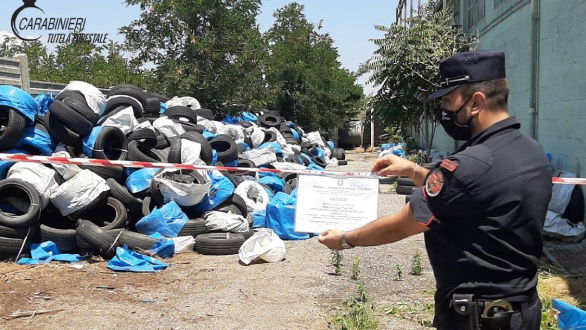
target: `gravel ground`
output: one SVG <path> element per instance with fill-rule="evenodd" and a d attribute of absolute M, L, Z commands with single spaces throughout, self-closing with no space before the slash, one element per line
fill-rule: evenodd
<path fill-rule="evenodd" d="M 20 266 L 13 263 L 0 263 L 0 328 L 87 329 L 108 329 L 122 327 L 130 329 L 158 328 L 189 329 L 326 329 L 332 327 L 330 322 L 346 300 L 354 297 L 357 284 L 362 281 L 375 303 L 376 316 L 384 329 L 415 329 L 424 328 L 417 322 L 384 313 L 389 305 L 405 302 L 408 308 L 432 301 L 434 281 L 426 255 L 422 235 L 417 235 L 391 245 L 343 251 L 343 267 L 341 276 L 335 276 L 330 261 L 330 251 L 317 242 L 316 238 L 303 241 L 286 242 L 288 256 L 285 261 L 273 264 L 261 263 L 244 266 L 238 262 L 238 256 L 204 256 L 193 253 L 179 255 L 172 259 L 170 268 L 155 274 L 117 273 L 108 270 L 103 260 L 91 260 L 81 263 L 82 269 L 72 268 L 68 265 L 56 264 L 34 267 Z M 404 197 L 390 192 L 390 185 L 381 184 L 378 215 L 395 213 L 404 205 Z M 368 170 L 376 158 L 376 154 L 348 153 L 349 165 L 339 168 L 345 171 Z M 423 274 L 418 276 L 409 274 L 412 257 L 418 249 L 423 254 Z M 361 258 L 361 274 L 357 281 L 349 277 L 353 257 Z M 14 312 L 33 311 L 39 313 L 31 317 L 9 318 Z M 394 280 L 397 265 L 402 265 L 403 275 L 400 281 Z M 412 316 L 429 318 L 428 314 L 404 312 Z"/>

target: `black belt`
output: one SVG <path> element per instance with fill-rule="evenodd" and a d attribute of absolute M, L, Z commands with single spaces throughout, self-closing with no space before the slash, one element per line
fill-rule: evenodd
<path fill-rule="evenodd" d="M 513 313 L 518 312 L 526 314 L 529 303 L 535 301 L 538 297 L 537 291 L 534 289 L 525 294 L 511 296 L 503 298 L 485 298 L 483 297 L 475 298 L 473 294 L 453 294 L 450 304 L 451 310 L 455 311 L 458 329 L 474 330 L 495 329 L 508 329 L 510 326 L 510 320 Z"/>

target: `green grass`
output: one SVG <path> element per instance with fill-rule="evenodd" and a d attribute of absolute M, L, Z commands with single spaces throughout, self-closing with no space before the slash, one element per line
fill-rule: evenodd
<path fill-rule="evenodd" d="M 333 324 L 336 329 L 345 330 L 363 330 L 378 329 L 381 323 L 374 316 L 374 304 L 365 287 L 361 282 L 357 287 L 357 297 L 350 299 L 343 304 L 342 311 L 335 316 L 333 320 Z"/>

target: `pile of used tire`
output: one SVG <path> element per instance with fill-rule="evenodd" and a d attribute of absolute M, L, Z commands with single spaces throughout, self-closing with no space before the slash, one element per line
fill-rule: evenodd
<path fill-rule="evenodd" d="M 61 252 L 113 257 L 117 246 L 127 245 L 131 249 L 148 250 L 159 240 L 150 234 L 170 229 L 167 238 L 189 236 L 195 237 L 195 251 L 204 254 L 235 254 L 244 241 L 253 234 L 249 213 L 266 208 L 268 200 L 260 201 L 261 196 L 270 198 L 277 193 L 293 194 L 297 183 L 296 174 L 264 175 L 253 172 L 201 171 L 145 169 L 54 164 L 16 163 L 2 161 L 0 167 L 0 258 L 13 259 L 30 251 L 31 242 L 53 241 Z M 302 128 L 271 111 L 246 112 L 217 122 L 211 110 L 202 109 L 198 101 L 192 97 L 171 98 L 145 92 L 136 86 L 122 85 L 113 88 L 105 95 L 92 85 L 82 82 L 73 82 L 57 95 L 40 95 L 35 99 L 23 90 L 10 86 L 0 86 L 0 152 L 5 153 L 133 161 L 276 168 L 284 171 L 295 169 L 321 169 L 346 163 L 344 152 L 318 132 L 305 133 Z M 159 227 L 152 227 L 155 219 Z"/>

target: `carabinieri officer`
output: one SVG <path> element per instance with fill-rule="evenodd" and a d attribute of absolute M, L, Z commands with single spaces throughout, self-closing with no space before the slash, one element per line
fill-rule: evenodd
<path fill-rule="evenodd" d="M 537 281 L 537 262 L 542 250 L 541 232 L 551 194 L 552 182 L 552 169 L 539 143 L 521 133 L 519 120 L 509 115 L 507 102 L 509 90 L 505 72 L 505 56 L 502 52 L 476 51 L 457 54 L 440 62 L 441 89 L 431 95 L 429 99 L 441 99 L 441 105 L 437 112 L 437 118 L 449 136 L 457 140 L 466 141 L 457 151 L 428 170 L 400 157 L 389 155 L 377 161 L 371 170 L 381 175 L 395 175 L 412 177 L 414 182 L 421 187 L 414 191 L 409 203 L 397 214 L 383 217 L 353 231 L 327 230 L 317 240 L 333 249 L 379 245 L 393 242 L 424 231 L 426 247 L 436 280 L 435 309 L 434 325 L 439 329 L 540 329 L 541 306 L 536 289 Z"/>

